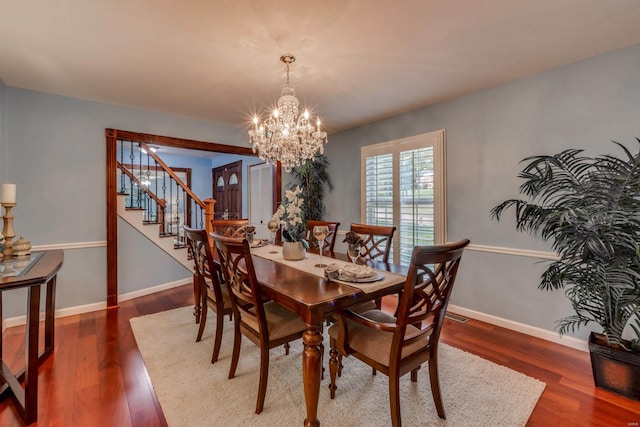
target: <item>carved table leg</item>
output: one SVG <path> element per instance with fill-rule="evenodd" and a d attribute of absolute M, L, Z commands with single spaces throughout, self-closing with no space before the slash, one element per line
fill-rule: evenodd
<path fill-rule="evenodd" d="M 319 397 L 322 366 L 322 351 L 323 347 L 322 342 L 321 325 L 313 325 L 307 324 L 307 329 L 303 335 L 304 350 L 302 357 L 302 368 L 304 389 L 307 413 L 307 416 L 304 422 L 304 427 L 317 427 L 321 424 L 317 418 L 317 413 Z"/>

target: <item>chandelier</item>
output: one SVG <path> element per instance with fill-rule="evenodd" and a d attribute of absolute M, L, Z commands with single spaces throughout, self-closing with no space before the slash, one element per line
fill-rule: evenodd
<path fill-rule="evenodd" d="M 277 107 L 269 117 L 262 123 L 256 115 L 253 119 L 253 129 L 249 130 L 250 141 L 253 146 L 253 151 L 258 153 L 260 159 L 273 163 L 280 162 L 287 172 L 324 151 L 323 144 L 327 142 L 327 133 L 320 130 L 320 119 L 316 121 L 317 129 L 310 121 L 310 115 L 307 109 L 299 116 L 299 102 L 295 95 L 295 87 L 289 83 L 289 65 L 295 61 L 295 56 L 286 53 L 279 58 L 286 66 L 286 80 L 282 87 L 281 95 L 277 103 Z"/>

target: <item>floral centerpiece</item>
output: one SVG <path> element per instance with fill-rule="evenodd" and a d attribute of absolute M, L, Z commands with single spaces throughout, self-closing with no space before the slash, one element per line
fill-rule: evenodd
<path fill-rule="evenodd" d="M 310 248 L 306 239 L 306 220 L 302 208 L 304 201 L 300 195 L 302 191 L 299 185 L 296 188 L 285 192 L 285 201 L 280 204 L 273 216 L 272 221 L 277 221 L 280 225 L 282 229 L 282 237 L 284 242 L 298 242 L 306 249 Z"/>

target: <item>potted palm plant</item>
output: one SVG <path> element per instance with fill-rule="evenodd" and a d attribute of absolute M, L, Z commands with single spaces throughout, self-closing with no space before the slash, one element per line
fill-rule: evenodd
<path fill-rule="evenodd" d="M 329 163 L 328 159 L 323 153 L 311 159 L 300 166 L 293 169 L 291 173 L 296 180 L 298 185 L 301 189 L 301 197 L 304 199 L 302 208 L 307 220 L 322 220 L 324 209 L 324 198 L 326 193 L 326 189 L 333 190 L 333 184 L 329 172 Z M 296 185 L 292 185 L 292 190 Z"/>
<path fill-rule="evenodd" d="M 536 156 L 523 159 L 527 164 L 519 175 L 524 181 L 519 190 L 527 199 L 508 199 L 492 209 L 491 216 L 499 221 L 505 210 L 514 207 L 516 216 L 516 226 L 518 230 L 535 234 L 552 245 L 559 258 L 551 262 L 541 277 L 539 288 L 546 290 L 564 290 L 576 313 L 556 322 L 560 334 L 571 332 L 592 322 L 600 325 L 603 334 L 591 332 L 589 342 L 595 385 L 640 401 L 640 250 L 640 152 L 633 154 L 622 144 L 616 143 L 623 152 L 622 158 L 611 155 L 587 156 L 580 149 L 569 149 L 551 156 Z M 623 340 L 623 333 L 629 325 L 636 338 Z"/>

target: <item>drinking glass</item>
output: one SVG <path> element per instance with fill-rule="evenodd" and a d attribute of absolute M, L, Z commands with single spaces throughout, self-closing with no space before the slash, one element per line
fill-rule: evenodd
<path fill-rule="evenodd" d="M 272 248 L 273 250 L 269 252 L 274 254 L 279 252 L 275 249 L 275 235 L 279 227 L 279 222 L 276 220 L 270 220 L 267 225 L 268 230 L 271 232 L 272 236 Z"/>
<path fill-rule="evenodd" d="M 326 264 L 323 264 L 323 252 L 324 242 L 329 233 L 329 228 L 325 225 L 318 225 L 313 227 L 313 235 L 319 243 L 320 257 L 320 263 L 315 265 L 315 267 L 323 268 L 327 266 Z"/>
<path fill-rule="evenodd" d="M 349 244 L 348 247 L 348 255 L 351 260 L 353 264 L 357 264 L 359 259 L 361 255 L 361 248 L 359 245 L 353 244 Z"/>

